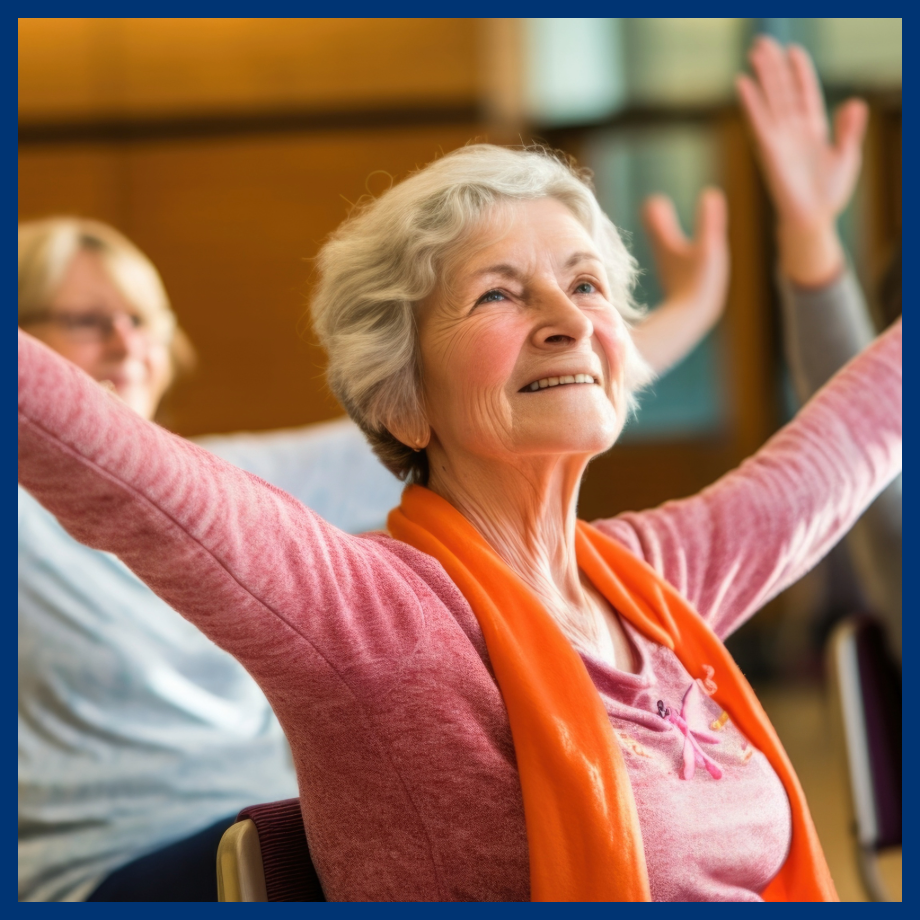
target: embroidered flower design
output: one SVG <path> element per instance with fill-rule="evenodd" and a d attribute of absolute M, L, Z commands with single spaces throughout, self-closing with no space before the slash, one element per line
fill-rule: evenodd
<path fill-rule="evenodd" d="M 615 734 L 622 747 L 623 747 L 631 753 L 637 756 L 645 758 L 651 758 L 652 754 L 639 742 L 629 735 L 621 731 L 615 731 Z"/>
<path fill-rule="evenodd" d="M 701 666 L 705 677 L 697 678 L 697 683 L 702 691 L 711 697 L 717 692 L 718 687 L 713 679 L 715 671 L 711 665 L 705 664 Z"/>
<path fill-rule="evenodd" d="M 720 737 L 705 729 L 694 729 L 690 727 L 690 721 L 699 722 L 700 690 L 695 680 L 684 694 L 680 715 L 676 714 L 659 699 L 657 706 L 659 715 L 684 736 L 683 755 L 683 765 L 679 775 L 684 780 L 692 780 L 697 765 L 704 767 L 713 779 L 720 779 L 723 774 L 718 764 L 705 754 L 700 745 L 701 742 L 707 744 L 720 744 Z"/>
<path fill-rule="evenodd" d="M 727 712 L 723 710 L 720 714 L 714 721 L 710 723 L 710 729 L 715 732 L 721 731 L 729 722 L 729 717 Z"/>

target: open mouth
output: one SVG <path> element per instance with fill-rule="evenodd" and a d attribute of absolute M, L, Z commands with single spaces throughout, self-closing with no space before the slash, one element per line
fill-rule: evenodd
<path fill-rule="evenodd" d="M 542 378 L 531 383 L 522 388 L 519 392 L 532 392 L 544 389 L 577 384 L 581 384 L 598 385 L 598 380 L 590 374 L 574 374 L 576 375 L 557 376 L 553 376 Z"/>

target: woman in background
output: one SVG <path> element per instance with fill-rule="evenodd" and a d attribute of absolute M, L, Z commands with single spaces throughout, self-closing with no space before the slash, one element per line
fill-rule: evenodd
<path fill-rule="evenodd" d="M 167 606 L 114 556 L 78 544 L 25 490 L 19 488 L 19 900 L 216 900 L 214 857 L 220 835 L 244 805 L 296 795 L 296 784 L 287 746 L 267 700 L 241 666 Z M 53 218 L 19 225 L 19 324 L 109 389 L 142 418 L 152 419 L 174 376 L 189 369 L 194 353 L 176 321 L 157 270 L 134 245 L 110 227 L 89 220 Z M 209 451 L 285 490 L 344 532 L 359 533 L 382 526 L 388 511 L 398 503 L 401 486 L 377 461 L 354 422 L 343 420 L 284 431 L 196 438 Z M 718 193 L 708 190 L 701 199 L 696 236 L 684 239 L 667 198 L 655 200 L 649 222 L 668 299 L 645 322 L 643 342 L 659 370 L 680 359 L 721 314 L 728 271 L 724 203 Z"/>

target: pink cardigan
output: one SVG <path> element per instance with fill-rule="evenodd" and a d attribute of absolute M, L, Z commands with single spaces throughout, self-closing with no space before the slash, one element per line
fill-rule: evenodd
<path fill-rule="evenodd" d="M 166 601 L 241 662 L 264 689 L 292 745 L 311 850 L 329 900 L 511 900 L 529 898 L 526 836 L 512 740 L 479 627 L 466 601 L 435 560 L 380 533 L 354 537 L 336 530 L 291 497 L 135 415 L 74 367 L 20 331 L 19 340 L 19 480 L 81 542 L 117 554 Z M 754 457 L 697 496 L 598 524 L 669 579 L 723 638 L 816 563 L 900 469 L 901 448 L 901 322 L 848 366 Z"/>

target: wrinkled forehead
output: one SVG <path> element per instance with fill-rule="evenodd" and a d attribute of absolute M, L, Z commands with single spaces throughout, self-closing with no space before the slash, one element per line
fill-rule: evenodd
<path fill-rule="evenodd" d="M 445 260 L 440 284 L 448 291 L 454 291 L 467 280 L 487 272 L 493 266 L 502 266 L 512 261 L 521 270 L 536 270 L 541 267 L 558 267 L 567 262 L 576 254 L 593 257 L 600 261 L 601 257 L 588 229 L 570 207 L 559 199 L 547 197 L 527 200 L 503 200 L 489 207 L 458 242 Z M 534 264 L 546 259 L 550 260 L 551 266 Z"/>

